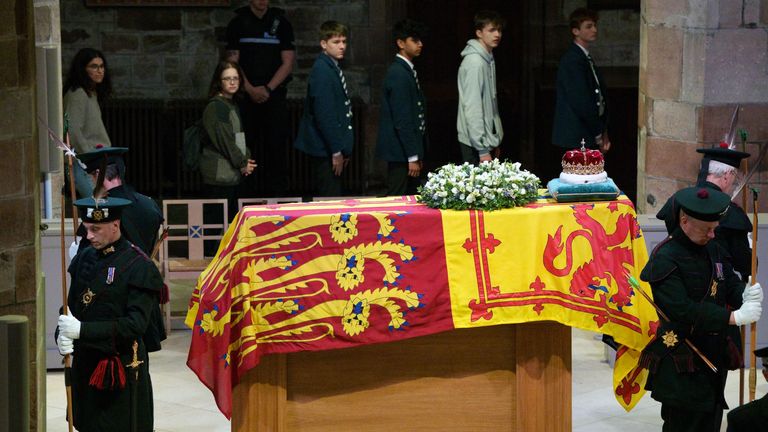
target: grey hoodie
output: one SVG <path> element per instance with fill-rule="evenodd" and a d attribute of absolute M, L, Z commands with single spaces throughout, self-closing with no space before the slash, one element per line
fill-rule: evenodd
<path fill-rule="evenodd" d="M 503 131 L 497 104 L 495 64 L 493 55 L 484 48 L 480 41 L 476 39 L 470 39 L 461 54 L 463 59 L 458 72 L 458 80 L 459 102 L 457 122 L 458 140 L 465 145 L 472 147 L 478 151 L 481 157 L 500 145 L 503 135 Z"/>

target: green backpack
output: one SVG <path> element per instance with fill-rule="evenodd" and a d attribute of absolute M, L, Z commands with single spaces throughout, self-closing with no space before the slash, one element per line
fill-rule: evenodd
<path fill-rule="evenodd" d="M 187 171 L 194 171 L 198 170 L 204 143 L 208 141 L 208 135 L 203 125 L 202 119 L 199 119 L 192 125 L 184 130 L 183 135 L 183 143 L 182 147 L 183 165 Z"/>

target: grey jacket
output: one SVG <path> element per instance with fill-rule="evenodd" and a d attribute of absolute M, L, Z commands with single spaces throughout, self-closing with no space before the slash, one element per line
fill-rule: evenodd
<path fill-rule="evenodd" d="M 68 115 L 70 136 L 72 144 L 77 154 L 94 151 L 99 143 L 105 147 L 111 147 L 111 142 L 102 120 L 102 116 L 99 104 L 95 93 L 89 96 L 82 87 L 75 90 L 69 90 L 64 96 L 63 104 L 65 113 Z"/>
<path fill-rule="evenodd" d="M 480 156 L 487 154 L 493 149 L 499 146 L 503 137 L 503 130 L 497 104 L 495 63 L 492 53 L 488 52 L 477 39 L 470 39 L 461 54 L 463 59 L 458 72 L 458 80 L 459 102 L 457 122 L 458 139 L 461 143 L 477 150 Z"/>

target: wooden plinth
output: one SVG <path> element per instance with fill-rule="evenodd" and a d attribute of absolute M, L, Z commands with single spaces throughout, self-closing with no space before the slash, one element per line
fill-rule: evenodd
<path fill-rule="evenodd" d="M 258 367 L 251 370 L 234 390 L 233 401 L 232 430 L 239 432 L 325 432 L 351 431 L 364 432 L 393 431 L 571 431 L 571 332 L 569 327 L 550 322 L 543 322 L 459 330 L 392 343 L 362 346 L 350 349 L 265 356 Z"/>

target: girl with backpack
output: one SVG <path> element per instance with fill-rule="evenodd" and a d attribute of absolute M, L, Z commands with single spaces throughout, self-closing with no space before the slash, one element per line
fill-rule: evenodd
<path fill-rule="evenodd" d="M 239 65 L 233 62 L 220 61 L 211 80 L 209 95 L 210 99 L 203 113 L 203 125 L 208 137 L 203 144 L 199 168 L 203 182 L 203 192 L 206 198 L 227 198 L 230 221 L 238 209 L 239 186 L 244 176 L 250 175 L 256 167 L 255 161 L 250 158 L 250 152 L 246 145 L 238 106 L 233 99 L 239 95 L 243 76 Z"/>

